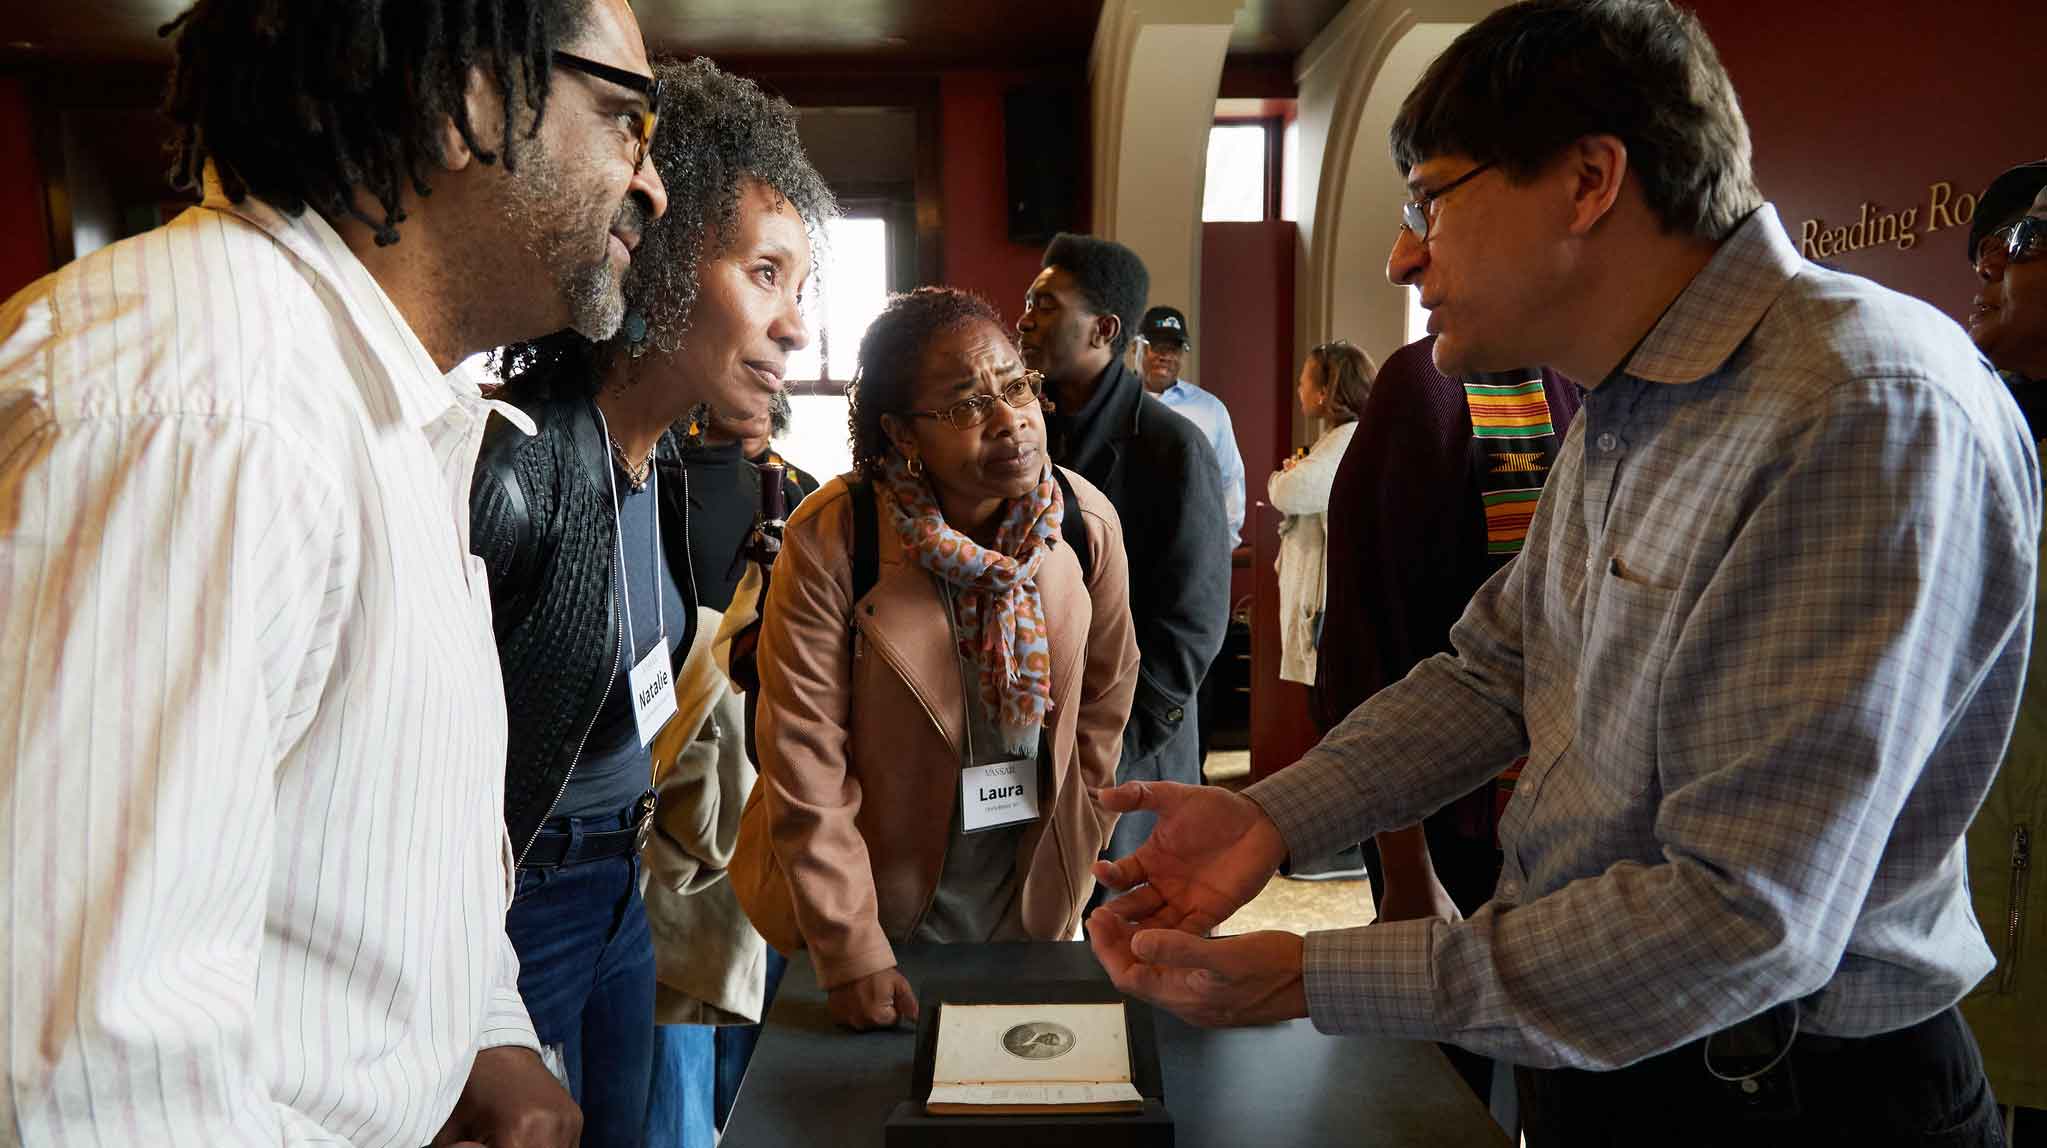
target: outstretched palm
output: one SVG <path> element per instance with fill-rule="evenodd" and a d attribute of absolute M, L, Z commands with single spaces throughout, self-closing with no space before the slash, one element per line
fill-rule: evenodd
<path fill-rule="evenodd" d="M 1286 856 L 1284 841 L 1260 807 L 1249 799 L 1220 789 L 1161 782 L 1132 783 L 1100 791 L 1102 807 L 1115 812 L 1152 811 L 1160 818 L 1150 837 L 1135 853 L 1117 862 L 1097 862 L 1094 875 L 1107 887 L 1131 890 L 1103 907 L 1139 928 L 1171 928 L 1202 936 L 1227 919 L 1266 885 Z"/>

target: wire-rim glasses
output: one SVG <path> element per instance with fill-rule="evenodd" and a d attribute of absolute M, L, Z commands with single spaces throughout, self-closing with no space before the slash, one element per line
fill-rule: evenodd
<path fill-rule="evenodd" d="M 1426 241 L 1432 220 L 1432 208 L 1436 201 L 1495 166 L 1494 161 L 1479 165 L 1439 188 L 1419 193 L 1416 198 L 1404 204 L 1402 208 L 1403 224 L 1420 241 Z"/>
<path fill-rule="evenodd" d="M 981 425 L 993 415 L 998 396 L 984 393 L 972 396 L 943 409 L 912 410 L 904 413 L 909 417 L 941 419 L 955 429 L 965 431 Z M 1041 400 L 1044 386 L 1044 375 L 1036 370 L 1026 370 L 1018 377 L 1002 385 L 998 398 L 1013 408 L 1025 408 Z"/>

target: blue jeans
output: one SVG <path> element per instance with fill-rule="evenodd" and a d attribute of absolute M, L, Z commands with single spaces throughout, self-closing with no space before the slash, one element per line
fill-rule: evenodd
<path fill-rule="evenodd" d="M 658 1025 L 652 1091 L 648 1108 L 646 1144 L 660 1148 L 712 1148 L 727 1120 L 760 1033 L 760 1025 L 730 1026 Z M 778 952 L 768 949 L 763 1014 L 773 1000 L 787 962 Z"/>
<path fill-rule="evenodd" d="M 652 941 L 638 887 L 638 858 L 623 855 L 548 869 L 519 869 L 506 930 L 520 959 L 519 988 L 543 1048 L 558 1051 L 569 1090 L 584 1112 L 583 1148 L 639 1148 L 646 1115 L 654 1039 L 655 968 Z M 612 828 L 601 819 L 591 819 L 591 829 Z"/>

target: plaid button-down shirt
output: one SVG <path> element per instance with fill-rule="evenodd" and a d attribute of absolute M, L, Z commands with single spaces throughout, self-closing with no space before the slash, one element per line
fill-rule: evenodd
<path fill-rule="evenodd" d="M 1802 261 L 1767 206 L 1734 233 L 1621 367 L 1588 395 L 1544 494 L 1522 557 L 1485 585 L 1453 632 L 1454 647 L 1362 705 L 1299 764 L 1248 790 L 1279 826 L 1295 856 L 1315 856 L 1371 831 L 1408 824 L 1484 781 L 1525 747 L 1531 760 L 1500 828 L 1507 859 L 1495 900 L 1464 922 L 1414 921 L 1309 936 L 1306 991 L 1318 1028 L 1446 1040 L 1532 1066 L 1614 1067 L 1675 1047 L 1787 1001 L 1798 1001 L 1804 1030 L 1851 1037 L 1909 1026 L 1953 1003 L 1993 966 L 1968 900 L 1962 836 L 1999 766 L 2017 706 L 2030 635 L 2041 490 L 2036 452 L 2006 391 L 1954 323 L 1924 304 Z"/>

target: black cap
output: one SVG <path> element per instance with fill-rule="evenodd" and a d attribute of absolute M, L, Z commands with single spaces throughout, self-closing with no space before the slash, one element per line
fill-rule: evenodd
<path fill-rule="evenodd" d="M 1985 236 L 2025 215 L 2042 187 L 2047 185 L 2047 159 L 2016 166 L 1997 176 L 1979 198 L 1971 222 L 1966 256 L 1973 265 L 1980 244 Z"/>
<path fill-rule="evenodd" d="M 1184 345 L 1191 342 L 1191 332 L 1185 317 L 1178 309 L 1165 306 L 1155 306 L 1146 311 L 1139 325 L 1139 335 L 1149 342 L 1174 342 Z"/>

